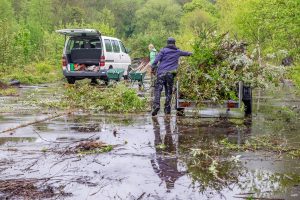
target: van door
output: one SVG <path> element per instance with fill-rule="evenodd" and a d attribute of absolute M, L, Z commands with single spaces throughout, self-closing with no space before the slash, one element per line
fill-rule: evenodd
<path fill-rule="evenodd" d="M 116 66 L 118 66 L 115 68 L 120 68 L 125 69 L 121 62 L 121 51 L 120 46 L 118 41 L 114 39 L 111 40 L 112 43 L 114 55 L 115 61 Z"/>
<path fill-rule="evenodd" d="M 116 67 L 115 62 L 115 56 L 113 50 L 112 44 L 110 39 L 104 39 L 104 41 L 103 41 L 105 45 L 104 44 L 105 48 L 104 54 L 105 58 L 105 69 L 108 69 L 110 66 L 115 67 Z"/>
<path fill-rule="evenodd" d="M 124 67 L 125 71 L 125 76 L 127 73 L 128 68 L 131 64 L 131 59 L 123 43 L 121 42 L 123 41 L 119 41 L 119 42 L 121 49 L 121 63 Z"/>

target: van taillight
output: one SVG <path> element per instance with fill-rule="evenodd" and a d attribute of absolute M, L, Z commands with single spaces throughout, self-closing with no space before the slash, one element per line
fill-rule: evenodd
<path fill-rule="evenodd" d="M 99 62 L 100 67 L 104 67 L 105 65 L 105 56 L 101 56 L 100 59 L 100 64 Z"/>
<path fill-rule="evenodd" d="M 67 60 L 65 56 L 63 56 L 62 59 L 62 66 L 65 67 L 67 66 Z"/>

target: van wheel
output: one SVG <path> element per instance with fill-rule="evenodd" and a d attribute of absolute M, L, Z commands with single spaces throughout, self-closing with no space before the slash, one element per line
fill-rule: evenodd
<path fill-rule="evenodd" d="M 67 77 L 67 82 L 70 84 L 75 84 L 76 81 L 75 78 L 71 77 Z"/>
<path fill-rule="evenodd" d="M 105 85 L 108 86 L 109 84 L 109 80 L 110 79 L 106 78 L 104 79 L 103 80 Z"/>

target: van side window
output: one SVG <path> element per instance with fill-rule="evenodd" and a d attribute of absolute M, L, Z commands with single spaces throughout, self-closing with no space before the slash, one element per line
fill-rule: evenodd
<path fill-rule="evenodd" d="M 69 54 L 74 47 L 75 43 L 74 45 L 74 40 L 70 39 L 67 44 L 66 51 L 67 54 Z"/>
<path fill-rule="evenodd" d="M 126 49 L 124 45 L 120 40 L 119 42 L 121 47 L 121 51 L 125 53 L 127 53 Z"/>
<path fill-rule="evenodd" d="M 113 49 L 115 53 L 119 53 L 120 51 L 120 47 L 118 41 L 114 40 L 112 40 L 113 48 Z"/>
<path fill-rule="evenodd" d="M 107 52 L 112 52 L 112 45 L 110 40 L 106 39 L 104 40 L 106 49 Z"/>

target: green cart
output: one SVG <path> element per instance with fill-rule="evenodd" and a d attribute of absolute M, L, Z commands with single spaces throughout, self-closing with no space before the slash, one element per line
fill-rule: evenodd
<path fill-rule="evenodd" d="M 120 80 L 124 74 L 125 70 L 124 69 L 116 68 L 114 69 L 109 69 L 107 72 L 107 76 L 109 80 L 111 80 L 120 81 Z"/>
<path fill-rule="evenodd" d="M 131 81 L 133 85 L 136 82 L 140 83 L 139 84 L 139 86 L 140 88 L 144 86 L 144 79 L 146 75 L 147 72 L 133 71 L 132 70 L 129 74 L 129 78 Z"/>

